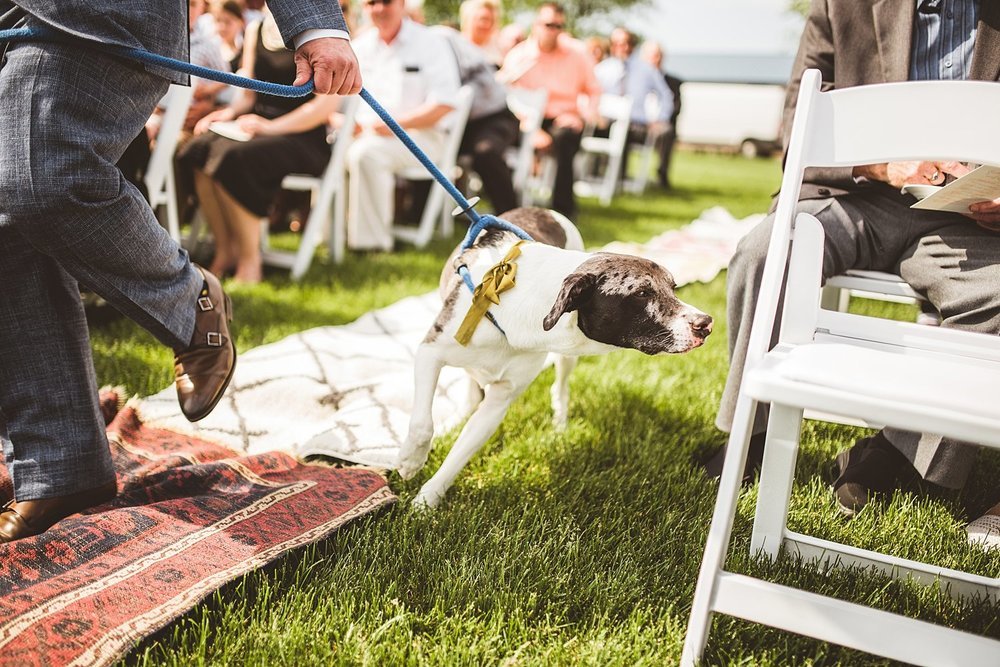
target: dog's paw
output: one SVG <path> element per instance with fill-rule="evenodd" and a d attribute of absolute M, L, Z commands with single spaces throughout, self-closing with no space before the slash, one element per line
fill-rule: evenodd
<path fill-rule="evenodd" d="M 565 412 L 557 412 L 553 414 L 552 421 L 553 427 L 558 431 L 564 431 L 567 429 L 568 421 L 568 414 Z"/>
<path fill-rule="evenodd" d="M 406 459 L 400 458 L 395 465 L 395 469 L 402 479 L 409 480 L 415 476 L 423 466 L 426 460 L 426 456 L 422 461 L 415 461 L 412 459 Z"/>
<path fill-rule="evenodd" d="M 402 478 L 405 480 L 412 478 L 425 464 L 428 458 L 430 449 L 430 440 L 416 441 L 414 439 L 408 438 L 400 448 L 396 461 L 395 468 Z"/>
<path fill-rule="evenodd" d="M 426 487 L 421 489 L 417 496 L 412 500 L 411 504 L 414 509 L 418 511 L 430 511 L 436 509 L 444 497 L 436 492 L 427 490 Z"/>

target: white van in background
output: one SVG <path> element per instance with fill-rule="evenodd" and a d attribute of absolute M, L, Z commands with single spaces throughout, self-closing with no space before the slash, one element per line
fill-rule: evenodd
<path fill-rule="evenodd" d="M 716 83 L 686 81 L 681 85 L 682 107 L 677 123 L 677 137 L 679 142 L 695 146 L 708 146 L 729 150 L 737 150 L 747 157 L 772 154 L 781 148 L 781 126 L 785 92 L 784 86 L 768 84 Z"/>

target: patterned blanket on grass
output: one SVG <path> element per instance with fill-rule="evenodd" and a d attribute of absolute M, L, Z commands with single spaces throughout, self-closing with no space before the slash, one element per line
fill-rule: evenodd
<path fill-rule="evenodd" d="M 161 628 L 227 582 L 295 548 L 321 539 L 350 521 L 396 501 L 381 473 L 366 469 L 303 464 L 284 452 L 242 454 L 215 443 L 144 424 L 132 403 L 122 407 L 117 393 L 105 390 L 101 396 L 119 487 L 117 499 L 68 518 L 44 534 L 0 546 L 0 665 L 108 665 L 118 659 L 139 640 Z M 0 466 L 0 494 L 10 498 L 11 484 L 5 466 Z"/>
<path fill-rule="evenodd" d="M 404 299 L 346 325 L 315 328 L 241 354 L 233 380 L 223 400 L 208 418 L 192 426 L 180 415 L 173 387 L 141 401 L 142 414 L 149 423 L 202 437 L 250 453 L 280 450 L 303 456 L 317 454 L 386 469 L 390 468 L 407 429 L 412 395 L 412 366 L 414 353 L 441 306 L 436 292 Z M 758 214 L 738 221 L 723 208 L 712 208 L 681 229 L 666 232 L 643 244 L 615 242 L 601 250 L 645 256 L 669 268 L 678 285 L 713 279 L 727 264 L 740 238 L 764 217 Z M 445 368 L 434 403 L 435 426 L 438 430 L 452 426 L 464 387 L 459 369 Z"/>

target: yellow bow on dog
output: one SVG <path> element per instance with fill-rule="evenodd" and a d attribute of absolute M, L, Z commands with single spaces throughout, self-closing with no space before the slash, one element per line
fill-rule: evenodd
<path fill-rule="evenodd" d="M 454 338 L 462 345 L 468 344 L 479 323 L 486 314 L 491 304 L 499 305 L 500 301 L 499 294 L 515 286 L 515 277 L 517 265 L 513 262 L 521 253 L 520 247 L 523 241 L 518 241 L 501 261 L 486 272 L 481 283 L 476 287 L 473 293 L 472 303 Z"/>

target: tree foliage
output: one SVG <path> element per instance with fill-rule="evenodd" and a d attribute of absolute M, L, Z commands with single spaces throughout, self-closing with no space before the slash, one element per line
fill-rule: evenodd
<path fill-rule="evenodd" d="M 573 26 L 585 24 L 591 20 L 602 17 L 631 8 L 650 5 L 651 0 L 559 0 L 561 5 L 566 9 L 568 22 Z M 428 23 L 458 23 L 460 0 L 424 0 L 424 13 Z M 501 0 L 504 13 L 504 23 L 508 23 L 519 13 L 533 11 L 542 4 L 542 0 Z"/>
<path fill-rule="evenodd" d="M 790 0 L 790 10 L 794 11 L 804 16 L 807 15 L 810 4 L 810 0 Z"/>

